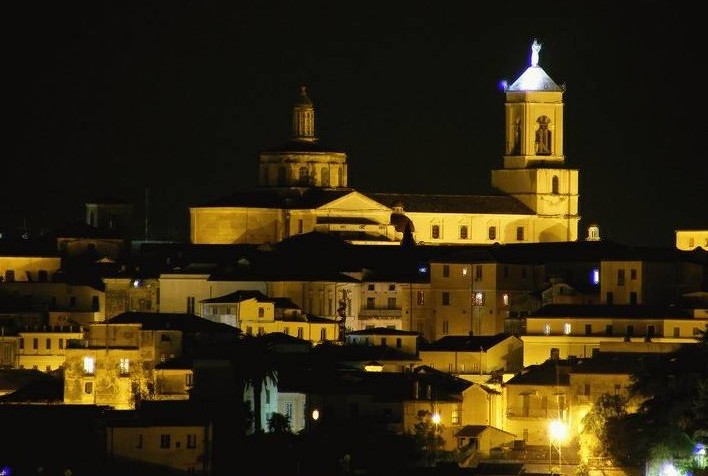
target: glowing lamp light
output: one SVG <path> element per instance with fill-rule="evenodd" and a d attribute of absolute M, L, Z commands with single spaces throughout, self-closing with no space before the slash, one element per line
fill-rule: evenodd
<path fill-rule="evenodd" d="M 8 466 L 4 466 L 0 468 L 0 476 L 10 476 L 11 474 L 11 468 Z"/>
<path fill-rule="evenodd" d="M 383 365 L 375 361 L 374 361 L 367 363 L 364 367 L 365 371 L 370 372 L 382 372 L 383 370 Z"/>
<path fill-rule="evenodd" d="M 436 412 L 432 416 L 432 422 L 436 425 L 440 424 L 441 420 L 441 418 L 440 414 Z"/>
<path fill-rule="evenodd" d="M 564 441 L 568 436 L 568 426 L 562 421 L 557 419 L 550 422 L 549 427 L 549 432 L 550 438 L 554 441 Z"/>
<path fill-rule="evenodd" d="M 319 420 L 320 417 L 320 413 L 318 409 L 314 409 L 312 412 L 312 419 L 315 421 Z"/>

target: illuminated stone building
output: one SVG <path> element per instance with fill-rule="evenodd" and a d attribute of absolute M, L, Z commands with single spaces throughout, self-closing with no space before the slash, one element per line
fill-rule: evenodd
<path fill-rule="evenodd" d="M 252 244 L 275 243 L 297 234 L 317 231 L 336 234 L 353 243 L 366 244 L 399 244 L 408 230 L 416 242 L 435 245 L 577 241 L 578 213 L 578 170 L 566 169 L 564 153 L 563 88 L 556 84 L 538 64 L 538 49 L 532 55 L 530 65 L 517 80 L 505 88 L 505 129 L 506 145 L 502 169 L 491 171 L 491 184 L 499 193 L 493 196 L 404 194 L 398 193 L 361 193 L 349 186 L 347 156 L 344 152 L 321 145 L 315 133 L 315 110 L 304 86 L 293 108 L 291 140 L 282 146 L 262 151 L 259 157 L 258 187 L 252 191 L 239 193 L 190 208 L 190 241 L 194 244 Z"/>

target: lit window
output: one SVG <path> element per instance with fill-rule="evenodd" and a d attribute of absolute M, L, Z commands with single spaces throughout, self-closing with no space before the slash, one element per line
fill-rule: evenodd
<path fill-rule="evenodd" d="M 422 291 L 417 291 L 417 304 L 419 305 L 423 305 L 424 303 L 424 292 Z"/>
<path fill-rule="evenodd" d="M 595 285 L 599 284 L 600 280 L 600 273 L 599 269 L 596 268 L 592 270 L 591 278 L 591 282 L 594 286 Z"/>
<path fill-rule="evenodd" d="M 444 334 L 448 334 L 449 330 L 449 322 L 447 321 L 443 321 L 442 326 L 442 333 Z"/>
<path fill-rule="evenodd" d="M 450 275 L 450 269 L 449 265 L 443 265 L 442 272 L 443 277 L 449 277 Z"/>
<path fill-rule="evenodd" d="M 467 276 L 468 272 L 468 269 L 465 267 L 463 267 L 462 270 L 462 274 L 463 276 Z"/>
<path fill-rule="evenodd" d="M 476 292 L 474 295 L 474 305 L 479 306 L 485 305 L 484 304 L 484 293 L 482 292 Z"/>
<path fill-rule="evenodd" d="M 130 370 L 130 362 L 128 358 L 121 358 L 119 362 L 119 371 L 121 375 L 128 375 Z"/>
<path fill-rule="evenodd" d="M 550 335 L 551 331 L 551 327 L 550 324 L 544 324 L 543 329 L 543 334 L 546 335 Z"/>
<path fill-rule="evenodd" d="M 504 293 L 502 296 L 503 305 L 506 306 L 510 305 L 509 304 L 509 295 L 508 293 Z"/>
<path fill-rule="evenodd" d="M 571 324 L 569 323 L 564 323 L 563 327 L 563 331 L 565 335 L 569 335 L 571 332 Z"/>
<path fill-rule="evenodd" d="M 94 374 L 95 372 L 95 358 L 91 356 L 85 356 L 83 359 L 83 370 L 85 374 Z"/>
<path fill-rule="evenodd" d="M 461 404 L 457 403 L 458 404 L 454 404 L 452 411 L 451 420 L 451 424 L 454 425 L 460 425 L 461 417 Z"/>

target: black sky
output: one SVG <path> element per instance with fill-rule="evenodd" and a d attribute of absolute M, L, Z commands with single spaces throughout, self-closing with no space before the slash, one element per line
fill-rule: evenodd
<path fill-rule="evenodd" d="M 188 207 L 256 185 L 258 152 L 288 139 L 291 108 L 300 84 L 306 84 L 317 113 L 317 134 L 322 143 L 348 153 L 350 186 L 363 191 L 482 194 L 489 192 L 490 170 L 502 167 L 504 97 L 498 86 L 500 80 L 514 81 L 528 65 L 531 40 L 536 37 L 543 45 L 539 63 L 558 84 L 565 83 L 565 165 L 580 170 L 581 238 L 589 222 L 598 222 L 604 238 L 637 245 L 673 245 L 675 229 L 708 228 L 706 205 L 708 121 L 702 69 L 707 45 L 699 13 L 674 3 L 644 3 L 642 12 L 585 2 L 575 11 L 560 10 L 547 3 L 504 2 L 504 6 L 474 7 L 475 2 L 147 2 L 22 3 L 4 8 L 7 139 L 0 196 L 0 227 L 6 229 L 26 224 L 32 229 L 50 229 L 83 218 L 83 203 L 109 196 L 133 202 L 141 216 L 148 196 L 151 237 L 187 239 Z M 537 17 L 541 4 L 555 16 Z"/>

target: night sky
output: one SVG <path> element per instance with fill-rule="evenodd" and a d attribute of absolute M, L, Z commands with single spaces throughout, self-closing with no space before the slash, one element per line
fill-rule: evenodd
<path fill-rule="evenodd" d="M 708 46 L 698 10 L 680 9 L 678 3 L 644 3 L 642 13 L 583 3 L 583 11 L 563 11 L 546 2 L 473 7 L 476 2 L 143 2 L 14 2 L 4 10 L 4 60 L 6 137 L 10 144 L 3 156 L 3 179 L 0 191 L 0 227 L 50 230 L 83 218 L 85 202 L 108 197 L 134 202 L 137 216 L 143 216 L 147 196 L 150 238 L 187 239 L 188 207 L 256 186 L 258 152 L 288 140 L 291 108 L 303 83 L 315 105 L 319 142 L 348 153 L 350 186 L 361 191 L 480 194 L 490 193 L 490 170 L 502 167 L 504 98 L 498 82 L 515 80 L 529 64 L 530 44 L 535 37 L 543 44 L 539 65 L 559 84 L 565 83 L 565 165 L 580 170 L 580 237 L 585 238 L 588 223 L 599 223 L 602 238 L 629 244 L 673 246 L 675 229 L 708 228 L 706 206 L 708 115 L 703 71 Z M 536 16 L 544 10 L 558 14 L 553 18 Z"/>

